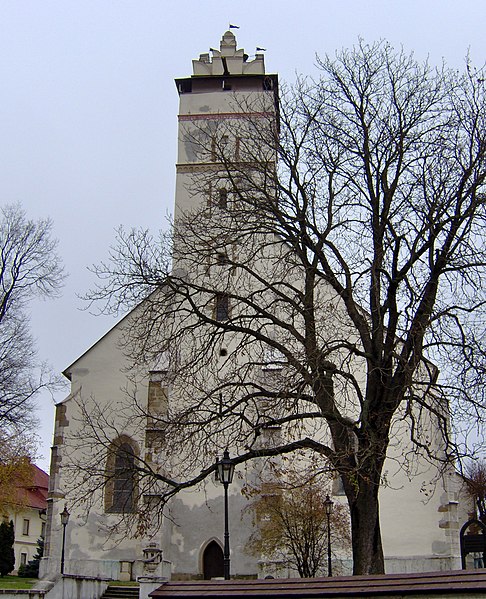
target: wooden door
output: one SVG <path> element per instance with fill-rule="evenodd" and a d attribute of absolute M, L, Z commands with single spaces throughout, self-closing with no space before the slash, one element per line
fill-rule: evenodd
<path fill-rule="evenodd" d="M 222 578 L 224 575 L 223 552 L 219 544 L 215 541 L 211 541 L 206 547 L 203 554 L 203 575 L 205 580 L 209 580 L 213 578 Z"/>

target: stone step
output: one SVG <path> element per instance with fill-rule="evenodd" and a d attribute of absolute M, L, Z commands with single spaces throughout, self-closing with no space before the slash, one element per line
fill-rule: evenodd
<path fill-rule="evenodd" d="M 103 595 L 101 599 L 138 599 L 139 595 L 139 586 L 119 586 L 109 586 Z"/>

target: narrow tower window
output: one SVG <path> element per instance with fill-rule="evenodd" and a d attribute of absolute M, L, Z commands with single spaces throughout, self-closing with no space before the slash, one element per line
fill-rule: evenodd
<path fill-rule="evenodd" d="M 218 194 L 218 208 L 222 209 L 223 210 L 227 210 L 228 206 L 228 191 L 224 188 L 220 188 Z"/>
<path fill-rule="evenodd" d="M 229 319 L 229 296 L 223 293 L 217 293 L 215 299 L 215 319 L 218 321 L 225 321 Z"/>
<path fill-rule="evenodd" d="M 229 264 L 229 260 L 227 254 L 222 252 L 218 252 L 216 256 L 217 264 L 220 266 L 228 265 Z"/>

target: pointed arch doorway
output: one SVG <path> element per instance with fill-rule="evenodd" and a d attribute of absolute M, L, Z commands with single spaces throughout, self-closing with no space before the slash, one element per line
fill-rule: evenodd
<path fill-rule="evenodd" d="M 207 544 L 204 550 L 202 558 L 203 573 L 203 577 L 205 580 L 209 580 L 213 578 L 224 578 L 224 568 L 223 551 L 220 545 L 214 539 Z"/>

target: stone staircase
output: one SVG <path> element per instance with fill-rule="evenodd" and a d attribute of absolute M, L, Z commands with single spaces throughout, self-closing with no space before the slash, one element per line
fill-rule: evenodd
<path fill-rule="evenodd" d="M 118 586 L 110 585 L 100 599 L 139 599 L 139 586 Z"/>

